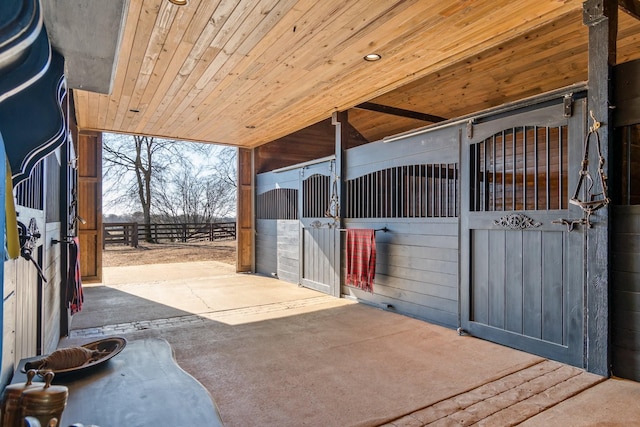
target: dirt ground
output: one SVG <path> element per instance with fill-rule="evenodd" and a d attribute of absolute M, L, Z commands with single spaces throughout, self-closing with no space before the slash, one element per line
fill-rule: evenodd
<path fill-rule="evenodd" d="M 236 240 L 225 240 L 223 241 L 179 243 L 162 243 L 158 244 L 142 243 L 136 248 L 122 245 L 107 245 L 103 252 L 103 266 L 108 267 L 181 262 L 202 261 L 208 261 L 212 260 L 234 265 L 236 261 Z"/>

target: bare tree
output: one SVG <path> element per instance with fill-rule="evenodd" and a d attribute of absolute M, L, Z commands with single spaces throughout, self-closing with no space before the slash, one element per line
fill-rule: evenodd
<path fill-rule="evenodd" d="M 234 213 L 236 192 L 235 167 L 236 150 L 228 147 L 216 147 L 207 153 L 209 161 L 216 159 L 215 163 L 216 167 L 200 162 L 199 167 L 185 168 L 174 171 L 167 175 L 166 191 L 156 193 L 159 197 L 156 204 L 163 217 L 178 223 L 206 223 L 216 221 Z"/>
<path fill-rule="evenodd" d="M 152 241 L 151 222 L 153 217 L 161 217 L 167 219 L 179 219 L 183 222 L 209 220 L 217 215 L 222 217 L 235 209 L 235 148 L 223 147 L 161 139 L 145 136 L 133 136 L 105 134 L 103 141 L 103 172 L 105 185 L 104 189 L 106 208 L 116 209 L 122 213 L 126 212 L 141 211 L 145 230 L 145 240 Z M 210 191 L 204 189 L 222 186 L 217 192 L 211 192 L 211 199 L 204 195 Z M 230 191 L 233 197 L 228 197 Z"/>

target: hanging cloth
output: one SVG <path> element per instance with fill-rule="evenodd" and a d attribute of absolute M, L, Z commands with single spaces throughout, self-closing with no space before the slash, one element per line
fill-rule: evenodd
<path fill-rule="evenodd" d="M 80 260 L 79 241 L 77 237 L 71 239 L 68 245 L 68 256 L 69 268 L 67 278 L 67 305 L 72 315 L 82 310 L 83 299 L 83 294 L 81 278 Z"/>
<path fill-rule="evenodd" d="M 8 158 L 6 158 L 5 189 L 5 221 L 6 242 L 5 259 L 16 259 L 20 254 L 20 244 L 18 234 L 18 228 L 16 211 L 14 201 L 13 192 L 12 177 L 10 165 Z"/>
<path fill-rule="evenodd" d="M 347 249 L 346 284 L 373 293 L 373 287 L 375 274 L 376 256 L 375 229 L 347 229 L 346 243 Z"/>

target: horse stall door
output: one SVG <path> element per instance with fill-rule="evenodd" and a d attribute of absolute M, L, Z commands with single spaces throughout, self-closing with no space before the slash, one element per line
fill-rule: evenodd
<path fill-rule="evenodd" d="M 565 117 L 560 99 L 557 104 L 476 123 L 463 139 L 461 150 L 462 188 L 460 242 L 461 252 L 461 326 L 464 331 L 481 338 L 577 366 L 584 365 L 583 297 L 584 225 L 578 223 L 583 216 L 582 210 L 568 202 L 577 184 L 582 157 L 582 143 L 585 133 L 584 100 L 574 101 L 572 117 Z"/>
<path fill-rule="evenodd" d="M 334 169 L 335 161 L 326 161 L 318 164 L 306 166 L 301 169 L 300 211 L 301 215 L 300 228 L 301 239 L 300 250 L 302 263 L 300 272 L 302 285 L 336 297 L 340 297 L 340 237 L 339 222 L 333 219 L 338 216 L 336 203 L 337 191 Z"/>

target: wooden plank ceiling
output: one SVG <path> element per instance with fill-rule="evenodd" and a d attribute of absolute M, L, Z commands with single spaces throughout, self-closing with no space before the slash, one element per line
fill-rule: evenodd
<path fill-rule="evenodd" d="M 335 111 L 350 110 L 350 122 L 368 141 L 427 124 L 423 121 L 352 108 L 366 101 L 447 118 L 452 118 L 586 80 L 587 29 L 582 23 L 582 0 L 374 0 L 190 0 L 186 6 L 175 6 L 167 0 L 131 0 L 111 95 L 74 90 L 79 128 L 147 135 L 248 147 L 256 147 L 326 119 Z M 619 38 L 619 63 L 640 57 L 640 21 L 621 12 Z M 380 53 L 382 60 L 368 63 L 362 59 L 368 53 Z"/>

